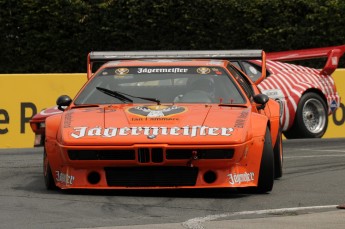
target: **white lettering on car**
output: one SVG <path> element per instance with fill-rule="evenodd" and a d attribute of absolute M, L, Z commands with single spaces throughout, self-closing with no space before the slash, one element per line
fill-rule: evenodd
<path fill-rule="evenodd" d="M 87 127 L 78 127 L 73 129 L 78 133 L 72 133 L 71 136 L 78 139 L 78 138 L 86 136 L 85 135 Z"/>
<path fill-rule="evenodd" d="M 119 136 L 126 136 L 130 135 L 133 136 L 146 135 L 144 136 L 156 135 L 154 136 L 161 135 L 180 136 L 180 135 L 192 137 L 201 136 L 231 136 L 234 129 L 225 127 L 219 128 L 220 127 L 197 126 L 186 126 L 182 127 L 129 127 L 124 127 L 120 128 L 112 127 L 104 128 L 98 127 L 94 128 L 86 127 L 75 127 L 72 132 L 70 136 L 77 139 L 89 136 L 98 136 L 108 138 Z"/>
<path fill-rule="evenodd" d="M 235 174 L 237 173 L 232 174 L 232 173 L 227 175 L 229 178 L 229 182 L 231 185 L 245 183 L 253 181 L 255 176 L 254 172 L 250 172 L 248 173 L 246 172 L 242 174 Z"/>
<path fill-rule="evenodd" d="M 116 136 L 117 132 L 117 128 L 106 128 L 104 131 L 104 137 L 112 137 Z"/>
<path fill-rule="evenodd" d="M 153 73 L 184 73 L 188 72 L 188 69 L 182 68 L 138 68 L 138 69 L 137 73 L 141 74 L 142 73 L 150 73 L 148 74 Z"/>
<path fill-rule="evenodd" d="M 71 175 L 66 174 L 60 171 L 55 171 L 56 177 L 56 181 L 66 184 L 72 185 L 75 179 L 75 177 Z"/>

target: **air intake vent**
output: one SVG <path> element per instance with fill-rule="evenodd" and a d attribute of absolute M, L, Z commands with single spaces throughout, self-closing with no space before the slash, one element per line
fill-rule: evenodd
<path fill-rule="evenodd" d="M 166 150 L 166 158 L 169 160 L 176 160 L 189 159 L 193 156 L 193 151 L 196 151 L 198 159 L 229 159 L 233 158 L 234 153 L 234 149 L 168 149 L 170 150 Z"/>
<path fill-rule="evenodd" d="M 68 150 L 68 155 L 70 160 L 135 160 L 135 151 L 133 150 Z"/>

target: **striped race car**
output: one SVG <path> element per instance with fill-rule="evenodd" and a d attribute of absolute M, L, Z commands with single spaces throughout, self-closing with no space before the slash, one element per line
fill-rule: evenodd
<path fill-rule="evenodd" d="M 267 72 L 267 77 L 258 86 L 263 93 L 280 102 L 282 114 L 281 118 L 282 126 L 282 130 L 286 138 L 290 139 L 301 138 L 321 138 L 327 130 L 328 122 L 328 115 L 332 114 L 340 106 L 340 98 L 336 90 L 336 86 L 331 75 L 338 66 L 339 58 L 345 53 L 345 45 L 331 47 L 302 50 L 289 51 L 273 53 L 267 53 L 267 60 L 266 64 Z M 254 82 L 261 76 L 261 62 L 256 60 L 241 60 L 232 62 L 250 77 Z M 323 69 L 319 70 L 294 64 L 284 63 L 280 61 L 291 61 L 315 58 L 328 58 Z"/>
<path fill-rule="evenodd" d="M 345 45 L 329 47 L 299 50 L 267 53 L 266 70 L 266 78 L 262 82 L 258 84 L 258 88 L 265 94 L 279 102 L 281 107 L 281 124 L 283 133 L 286 138 L 321 138 L 327 129 L 328 121 L 328 116 L 336 110 L 340 104 L 340 99 L 335 86 L 334 81 L 331 75 L 338 66 L 339 59 L 343 54 L 345 50 Z M 31 127 L 35 134 L 34 146 L 42 146 L 45 138 L 45 118 L 52 115 L 62 112 L 55 106 L 44 110 L 34 116 L 30 121 Z M 260 60 L 232 60 L 231 62 L 251 78 L 252 82 L 257 82 L 261 75 L 261 64 Z M 290 61 L 314 58 L 327 58 L 326 64 L 322 70 L 287 63 L 281 61 Z"/>

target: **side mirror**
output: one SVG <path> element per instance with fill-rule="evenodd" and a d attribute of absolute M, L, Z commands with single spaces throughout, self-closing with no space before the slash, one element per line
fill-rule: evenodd
<path fill-rule="evenodd" d="M 263 94 L 258 94 L 253 97 L 255 98 L 253 98 L 255 103 L 256 103 L 261 105 L 257 107 L 260 111 L 260 109 L 264 109 L 266 104 L 269 100 L 269 97 L 267 95 Z"/>
<path fill-rule="evenodd" d="M 66 108 L 67 107 L 71 104 L 72 100 L 68 95 L 63 95 L 61 96 L 57 99 L 56 104 L 58 105 L 58 109 L 62 111 L 64 111 Z"/>

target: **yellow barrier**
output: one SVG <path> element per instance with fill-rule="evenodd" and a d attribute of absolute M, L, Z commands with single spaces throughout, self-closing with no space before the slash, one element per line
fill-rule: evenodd
<path fill-rule="evenodd" d="M 337 69 L 332 75 L 335 80 L 336 87 L 338 92 L 341 97 L 341 105 L 332 116 L 329 116 L 329 119 L 328 128 L 323 138 L 334 138 L 345 137 L 345 127 L 344 129 L 345 123 L 345 105 L 344 107 L 345 101 L 345 69 Z"/>
<path fill-rule="evenodd" d="M 1 93 L 0 108 L 0 148 L 22 148 L 33 147 L 34 139 L 34 135 L 31 130 L 29 123 L 30 118 L 35 114 L 45 108 L 53 106 L 59 95 L 66 94 L 72 97 L 75 95 L 86 81 L 86 74 L 2 74 L 0 77 L 0 89 Z M 339 69 L 333 74 L 339 93 L 343 99 L 341 106 L 334 115 L 329 117 L 329 126 L 324 138 L 328 138 L 345 137 L 344 125 L 345 119 L 345 108 L 344 104 L 345 98 L 345 69 Z"/>
<path fill-rule="evenodd" d="M 62 94 L 66 94 L 72 97 L 76 94 L 86 81 L 86 74 L 2 74 L 0 77 L 0 89 L 1 93 L 0 108 L 0 148 L 22 148 L 33 147 L 34 135 L 30 127 L 29 122 L 30 118 L 35 114 L 45 108 L 54 106 L 57 98 Z"/>

